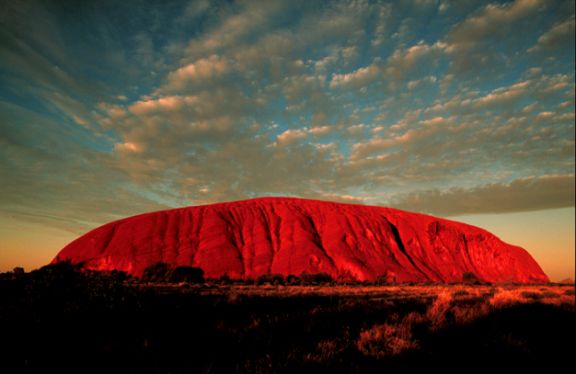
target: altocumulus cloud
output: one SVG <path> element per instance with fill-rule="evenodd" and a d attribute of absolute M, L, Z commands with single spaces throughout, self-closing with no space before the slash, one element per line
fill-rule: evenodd
<path fill-rule="evenodd" d="M 119 216 L 157 209 L 268 195 L 288 195 L 371 204 L 381 204 L 445 215 L 542 209 L 575 205 L 568 193 L 574 182 L 574 1 L 518 0 L 511 2 L 279 1 L 173 1 L 163 5 L 143 0 L 136 4 L 44 1 L 4 2 L 0 23 L 0 175 L 2 182 L 0 214 L 61 224 L 73 222 L 75 232 Z"/>

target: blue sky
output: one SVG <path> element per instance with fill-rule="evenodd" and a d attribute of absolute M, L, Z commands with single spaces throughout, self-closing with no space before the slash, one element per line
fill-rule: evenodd
<path fill-rule="evenodd" d="M 449 217 L 574 209 L 574 44 L 575 22 L 573 1 L 518 0 L 510 2 L 462 1 L 62 1 L 1 1 L 0 21 L 0 222 L 17 228 L 19 224 L 67 231 L 76 235 L 107 221 L 146 211 L 261 196 L 286 195 L 395 207 Z"/>

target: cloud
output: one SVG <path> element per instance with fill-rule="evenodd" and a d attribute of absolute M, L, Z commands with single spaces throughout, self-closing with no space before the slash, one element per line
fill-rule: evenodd
<path fill-rule="evenodd" d="M 324 125 L 326 126 L 322 126 L 314 127 L 309 129 L 308 132 L 317 137 L 319 137 L 327 135 L 333 132 L 334 128 L 332 126 L 328 126 Z"/>
<path fill-rule="evenodd" d="M 517 83 L 510 86 L 506 87 L 497 88 L 488 94 L 482 97 L 475 99 L 471 102 L 472 106 L 479 109 L 496 105 L 508 103 L 516 99 L 527 92 L 527 89 L 531 83 L 530 81 L 525 81 Z M 466 105 L 470 102 L 465 101 L 462 105 Z"/>
<path fill-rule="evenodd" d="M 520 104 L 524 100 L 532 98 L 536 98 L 540 101 L 540 105 L 544 102 L 551 100 L 556 95 L 561 94 L 563 90 L 574 86 L 571 76 L 565 74 L 549 75 L 543 74 L 534 78 L 513 83 L 509 85 L 496 88 L 482 95 L 478 91 L 461 93 L 449 98 L 445 98 L 442 102 L 438 102 L 424 109 L 424 113 L 443 113 L 445 112 L 463 114 L 478 110 L 504 108 L 513 109 L 516 103 Z"/>
<path fill-rule="evenodd" d="M 542 0 L 517 0 L 511 3 L 503 4 L 489 4 L 479 11 L 474 13 L 458 24 L 444 37 L 443 42 L 445 46 L 444 50 L 450 58 L 450 72 L 457 74 L 461 77 L 467 76 L 471 78 L 480 71 L 499 71 L 510 63 L 508 56 L 516 50 L 520 50 L 525 41 L 523 33 L 517 31 L 528 29 L 540 8 L 546 5 Z M 500 51 L 508 51 L 504 54 Z"/>
<path fill-rule="evenodd" d="M 368 128 L 368 126 L 364 124 L 354 124 L 356 125 L 349 126 L 346 130 L 348 134 L 354 136 L 358 136 L 363 134 L 366 128 Z"/>
<path fill-rule="evenodd" d="M 288 129 L 282 133 L 277 136 L 276 138 L 279 145 L 287 145 L 292 143 L 298 140 L 303 139 L 307 137 L 307 132 L 306 130 L 298 129 L 294 130 L 292 129 Z"/>
<path fill-rule="evenodd" d="M 295 142 L 306 138 L 310 135 L 317 137 L 321 137 L 329 134 L 335 129 L 330 126 L 319 126 L 317 127 L 297 129 L 289 129 L 276 136 L 276 143 L 281 146 L 286 146 Z"/>
<path fill-rule="evenodd" d="M 426 190 L 398 196 L 390 205 L 403 209 L 444 216 L 451 216 L 471 214 L 494 213 L 502 213 L 573 207 L 575 206 L 575 174 L 564 174 L 562 175 L 545 175 L 520 178 L 506 184 L 500 183 L 488 184 L 470 188 L 454 188 L 446 190 Z"/>
<path fill-rule="evenodd" d="M 345 62 L 350 62 L 354 59 L 358 57 L 358 47 L 356 46 L 351 46 L 342 49 L 341 54 Z"/>
<path fill-rule="evenodd" d="M 436 135 L 440 133 L 455 133 L 461 130 L 461 126 L 454 126 L 455 117 L 444 118 L 439 116 L 417 122 L 419 127 L 411 128 L 400 134 L 392 134 L 381 136 L 376 136 L 367 142 L 357 143 L 352 146 L 351 160 L 358 160 L 375 153 L 384 151 L 393 152 L 398 152 L 398 147 L 403 147 L 399 152 L 408 153 L 412 151 L 412 145 L 418 144 L 419 141 L 429 141 Z M 420 144 L 415 147 L 419 148 Z"/>
<path fill-rule="evenodd" d="M 420 43 L 407 48 L 400 48 L 395 50 L 387 60 L 383 70 L 384 79 L 389 80 L 394 89 L 397 82 L 405 78 L 407 74 L 423 64 L 426 64 L 421 70 L 431 69 L 437 64 L 438 60 L 446 46 L 443 42 L 438 42 L 431 45 Z"/>
<path fill-rule="evenodd" d="M 549 51 L 558 48 L 564 48 L 568 50 L 574 50 L 574 44 L 576 25 L 575 17 L 573 14 L 570 18 L 560 23 L 555 25 L 549 30 L 539 37 L 537 44 L 529 49 L 528 52 Z"/>
<path fill-rule="evenodd" d="M 2 209 L 22 215 L 36 211 L 45 216 L 77 221 L 75 231 L 116 217 L 164 207 L 197 204 L 275 194 L 374 203 L 400 192 L 436 190 L 443 194 L 448 186 L 470 186 L 481 183 L 500 185 L 514 175 L 568 174 L 574 168 L 574 76 L 565 54 L 557 54 L 552 46 L 562 41 L 574 21 L 549 2 L 523 1 L 488 6 L 474 2 L 434 3 L 339 1 L 327 3 L 304 1 L 199 2 L 147 6 L 146 11 L 120 6 L 109 11 L 80 7 L 78 27 L 62 22 L 62 14 L 37 4 L 3 16 L 7 26 L 0 29 L 0 75 L 1 179 L 12 181 L 2 186 Z M 548 53 L 525 53 L 536 44 Z M 128 15 L 135 22 L 117 23 Z M 491 74 L 478 73 L 486 67 Z"/>
<path fill-rule="evenodd" d="M 512 3 L 503 5 L 497 4 L 489 4 L 479 13 L 469 17 L 454 28 L 448 37 L 449 44 L 447 48 L 449 52 L 454 52 L 459 49 L 472 47 L 480 40 L 491 37 L 502 35 L 503 27 L 509 28 L 515 22 L 525 18 L 536 12 L 543 2 L 539 0 L 517 0 Z"/>
<path fill-rule="evenodd" d="M 113 161 L 107 153 L 84 147 L 83 145 L 93 139 L 83 127 L 72 127 L 64 138 L 61 123 L 42 116 L 27 109 L 0 101 L 0 177 L 2 184 L 0 198 L 0 212 L 20 220 L 32 221 L 59 228 L 80 235 L 96 225 L 128 215 L 166 208 L 170 204 L 162 204 L 131 189 L 131 179 L 113 166 Z M 124 144 L 124 148 L 131 148 L 130 144 Z"/>
<path fill-rule="evenodd" d="M 143 148 L 139 145 L 132 142 L 126 142 L 124 143 L 119 143 L 115 145 L 115 150 L 120 153 L 125 152 L 141 152 Z"/>
<path fill-rule="evenodd" d="M 330 87 L 346 86 L 350 86 L 358 88 L 369 84 L 377 79 L 380 73 L 380 69 L 377 65 L 373 64 L 366 67 L 360 68 L 350 73 L 344 74 L 334 74 L 330 83 Z"/>
<path fill-rule="evenodd" d="M 167 89 L 170 91 L 179 91 L 185 88 L 187 85 L 197 83 L 202 83 L 207 80 L 224 75 L 226 73 L 231 69 L 230 64 L 223 58 L 217 55 L 212 55 L 209 57 L 200 59 L 195 62 L 179 68 L 168 75 L 167 80 Z"/>
<path fill-rule="evenodd" d="M 437 82 L 437 77 L 431 75 L 422 79 L 416 80 L 412 80 L 408 81 L 407 86 L 408 90 L 412 91 L 419 87 L 420 87 L 425 84 L 433 84 Z"/>
<path fill-rule="evenodd" d="M 202 34 L 200 38 L 192 38 L 188 45 L 186 52 L 186 56 L 205 56 L 210 55 L 217 51 L 222 51 L 240 44 L 257 36 L 274 25 L 274 21 L 281 18 L 282 14 L 289 11 L 294 5 L 289 2 L 246 2 L 242 3 L 225 5 L 220 9 L 219 18 L 211 27 Z"/>
<path fill-rule="evenodd" d="M 476 92 L 461 92 L 429 107 L 403 113 L 404 117 L 395 122 L 371 127 L 372 133 L 371 137 L 364 136 L 350 146 L 349 170 L 359 170 L 367 179 L 387 176 L 398 181 L 419 180 L 407 188 L 414 189 L 416 185 L 445 185 L 457 180 L 461 181 L 472 180 L 496 181 L 516 170 L 545 170 L 547 174 L 565 172 L 573 169 L 573 156 L 569 156 L 574 149 L 573 125 L 570 121 L 573 116 L 573 111 L 561 113 L 543 108 L 553 108 L 566 94 L 570 94 L 573 83 L 567 83 L 568 75 L 543 75 L 527 81 L 522 80 L 486 93 Z M 538 110 L 524 111 L 527 103 L 538 103 Z M 401 105 L 394 99 L 385 108 Z M 390 185 L 382 183 L 389 190 L 393 190 Z M 570 110 L 565 105 L 563 111 Z"/>
<path fill-rule="evenodd" d="M 143 116 L 154 113 L 163 112 L 169 112 L 181 110 L 184 106 L 196 104 L 199 101 L 197 97 L 191 96 L 166 96 L 155 99 L 144 99 L 137 101 L 126 108 L 132 113 L 138 116 Z M 113 116 L 115 115 L 114 111 L 117 111 L 116 116 L 123 114 L 121 109 L 118 106 L 109 108 L 109 114 Z"/>

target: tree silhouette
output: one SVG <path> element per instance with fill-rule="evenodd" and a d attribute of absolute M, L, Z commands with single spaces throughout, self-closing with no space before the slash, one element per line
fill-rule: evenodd
<path fill-rule="evenodd" d="M 144 271 L 142 276 L 142 280 L 146 282 L 164 282 L 168 281 L 171 273 L 170 265 L 164 262 L 158 262 L 148 266 Z"/>
<path fill-rule="evenodd" d="M 201 268 L 186 266 L 179 266 L 172 271 L 170 275 L 170 281 L 178 283 L 178 282 L 201 283 L 204 281 L 204 272 Z"/>

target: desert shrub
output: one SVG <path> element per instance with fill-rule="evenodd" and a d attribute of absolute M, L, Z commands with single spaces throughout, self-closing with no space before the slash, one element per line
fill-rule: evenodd
<path fill-rule="evenodd" d="M 171 272 L 170 277 L 170 281 L 178 283 L 180 282 L 197 283 L 202 283 L 204 280 L 204 272 L 201 268 L 186 266 L 178 266 Z"/>
<path fill-rule="evenodd" d="M 412 339 L 412 324 L 409 320 L 404 320 L 400 323 L 396 324 L 387 323 L 374 325 L 369 329 L 361 331 L 356 343 L 358 350 L 366 355 L 378 358 L 397 355 L 406 351 L 418 347 L 417 343 Z"/>
<path fill-rule="evenodd" d="M 384 274 L 379 276 L 374 280 L 374 284 L 379 285 L 385 285 L 390 283 L 386 274 Z"/>
<path fill-rule="evenodd" d="M 521 296 L 524 298 L 534 300 L 539 300 L 543 298 L 543 296 L 541 293 L 535 292 L 525 291 L 521 293 Z"/>
<path fill-rule="evenodd" d="M 564 293 L 566 295 L 574 295 L 576 294 L 574 289 L 568 289 L 570 290 L 565 290 Z"/>
<path fill-rule="evenodd" d="M 303 358 L 304 361 L 319 363 L 328 363 L 336 359 L 344 352 L 345 348 L 342 344 L 340 340 L 334 339 L 325 339 L 318 342 L 314 351 L 307 353 Z"/>
<path fill-rule="evenodd" d="M 0 280 L 11 280 L 20 278 L 25 277 L 26 273 L 22 267 L 16 267 L 11 271 L 0 273 Z"/>
<path fill-rule="evenodd" d="M 439 290 L 433 302 L 427 310 L 427 314 L 429 318 L 433 318 L 435 316 L 439 314 L 443 314 L 450 308 L 452 301 L 452 294 L 447 290 Z"/>
<path fill-rule="evenodd" d="M 453 293 L 453 297 L 458 297 L 465 296 L 469 295 L 469 292 L 466 290 L 460 289 L 462 290 L 458 290 Z"/>
<path fill-rule="evenodd" d="M 542 298 L 559 298 L 560 296 L 560 295 L 554 292 L 546 290 L 547 291 L 542 292 Z"/>
<path fill-rule="evenodd" d="M 82 289 L 86 283 L 86 277 L 83 276 L 80 270 L 81 266 L 73 264 L 69 261 L 62 262 L 48 265 L 33 271 L 28 274 L 28 279 L 25 285 L 24 290 L 26 297 L 32 300 L 39 300 L 43 301 L 52 300 L 56 302 L 60 300 L 73 298 L 80 294 Z"/>
<path fill-rule="evenodd" d="M 491 287 L 489 290 L 481 292 L 481 297 L 486 301 L 493 297 L 496 294 L 497 290 L 495 287 Z"/>
<path fill-rule="evenodd" d="M 29 273 L 30 284 L 34 288 L 46 287 L 52 289 L 61 289 L 61 290 L 74 288 L 78 285 L 82 284 L 85 279 L 82 275 L 81 271 L 83 264 L 74 264 L 69 261 L 63 261 L 58 263 L 44 266 Z"/>
<path fill-rule="evenodd" d="M 430 328 L 433 332 L 442 328 L 448 323 L 447 318 L 452 305 L 452 294 L 447 290 L 439 292 L 436 298 L 432 304 L 428 308 L 426 312 L 426 317 L 430 323 Z"/>
<path fill-rule="evenodd" d="M 165 282 L 169 280 L 171 273 L 171 269 L 169 264 L 162 262 L 158 262 L 148 266 L 144 271 L 142 276 L 142 280 L 146 282 Z"/>
<path fill-rule="evenodd" d="M 258 276 L 255 281 L 257 285 L 260 285 L 267 284 L 271 283 L 270 280 L 269 274 L 263 274 L 259 276 Z"/>
<path fill-rule="evenodd" d="M 462 281 L 465 283 L 480 283 L 478 278 L 474 273 L 470 272 L 464 272 L 462 276 Z"/>
<path fill-rule="evenodd" d="M 232 280 L 228 274 L 224 274 L 219 278 L 217 280 L 218 283 L 223 284 L 231 284 L 232 282 Z"/>
<path fill-rule="evenodd" d="M 310 274 L 310 273 L 303 272 L 300 277 L 302 281 L 302 283 L 307 284 L 325 284 L 332 283 L 334 280 L 331 275 L 328 274 L 323 272 Z"/>
<path fill-rule="evenodd" d="M 132 279 L 132 276 L 126 272 L 118 270 L 113 270 L 111 271 L 86 271 L 85 273 L 93 277 L 100 278 L 104 278 L 110 281 L 120 284 L 124 282 Z"/>
<path fill-rule="evenodd" d="M 127 297 L 128 293 L 124 286 L 124 281 L 127 277 L 126 273 L 118 271 L 102 272 L 85 270 L 82 264 L 73 264 L 67 260 L 56 264 L 52 264 L 22 275 L 18 281 L 22 281 L 21 297 L 45 311 L 57 306 L 61 307 L 65 312 L 74 312 L 84 307 L 88 307 L 95 304 L 108 309 L 112 308 Z"/>
<path fill-rule="evenodd" d="M 385 271 L 385 272 L 381 274 L 375 279 L 373 283 L 377 285 L 397 284 L 397 277 L 395 273 L 390 271 Z"/>
<path fill-rule="evenodd" d="M 286 284 L 291 285 L 298 285 L 302 283 L 302 282 L 301 278 L 295 275 L 291 274 L 286 277 Z"/>
<path fill-rule="evenodd" d="M 462 325 L 471 323 L 489 314 L 491 310 L 489 303 L 484 301 L 471 305 L 455 305 L 451 310 L 452 316 L 455 324 Z"/>
<path fill-rule="evenodd" d="M 354 274 L 351 271 L 347 270 L 342 270 L 344 271 L 339 271 L 337 275 L 336 280 L 339 284 L 354 284 L 358 282 L 358 280 Z"/>
<path fill-rule="evenodd" d="M 256 284 L 260 285 L 267 284 L 281 285 L 285 283 L 284 277 L 280 274 L 264 274 L 260 276 L 256 279 Z"/>
<path fill-rule="evenodd" d="M 319 354 L 319 361 L 326 361 L 334 359 L 341 351 L 336 340 L 323 340 L 317 343 L 317 350 Z"/>

